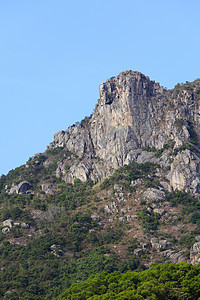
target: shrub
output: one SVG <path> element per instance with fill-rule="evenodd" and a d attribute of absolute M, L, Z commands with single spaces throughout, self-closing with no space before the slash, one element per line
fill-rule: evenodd
<path fill-rule="evenodd" d="M 149 232 L 153 230 L 157 230 L 157 228 L 159 224 L 158 220 L 160 219 L 160 215 L 156 213 L 150 212 L 145 209 L 142 209 L 139 215 L 139 219 L 141 220 L 142 224 L 143 227 L 146 232 Z"/>

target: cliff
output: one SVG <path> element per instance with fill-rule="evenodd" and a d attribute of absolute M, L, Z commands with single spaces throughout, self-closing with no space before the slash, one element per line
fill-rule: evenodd
<path fill-rule="evenodd" d="M 194 193 L 199 192 L 199 121 L 200 79 L 190 83 L 179 85 L 173 90 L 167 90 L 162 87 L 141 73 L 132 71 L 126 71 L 100 85 L 99 89 L 100 97 L 95 107 L 93 115 L 79 123 L 70 127 L 65 131 L 61 131 L 55 134 L 53 144 L 52 142 L 48 149 L 53 149 L 57 147 L 62 147 L 68 150 L 77 156 L 77 159 L 70 161 L 67 157 L 63 157 L 58 163 L 55 176 L 60 177 L 67 182 L 72 182 L 76 177 L 84 181 L 90 178 L 95 182 L 97 182 L 112 174 L 113 170 L 133 161 L 140 162 L 152 161 L 157 162 L 161 165 L 160 174 L 167 179 L 165 185 L 169 191 L 179 189 Z M 70 167 L 67 173 L 65 167 L 67 163 Z M 156 156 L 156 151 L 159 151 Z"/>

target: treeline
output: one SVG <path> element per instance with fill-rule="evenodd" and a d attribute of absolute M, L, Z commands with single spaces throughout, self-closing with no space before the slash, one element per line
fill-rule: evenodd
<path fill-rule="evenodd" d="M 62 247 L 64 240 L 61 236 L 55 237 L 57 236 L 47 237 L 43 236 L 34 242 L 29 244 L 25 247 L 18 245 L 10 245 L 6 243 L 0 248 L 2 263 L 3 261 L 2 270 L 0 274 L 0 280 L 1 284 L 0 289 L 0 299 L 8 300 L 24 300 L 57 299 L 59 294 L 74 283 L 82 281 L 88 278 L 90 275 L 105 271 L 105 272 L 110 273 L 116 271 L 125 272 L 128 270 L 142 270 L 139 260 L 135 258 L 131 258 L 126 261 L 121 260 L 120 255 L 110 253 L 109 249 L 105 247 L 99 247 L 93 250 L 86 250 L 71 257 L 53 255 L 50 251 L 50 245 L 57 242 L 61 247 L 56 249 L 58 252 Z"/>
<path fill-rule="evenodd" d="M 120 299 L 141 300 L 146 299 L 157 300 L 155 299 L 163 300 L 167 299 L 176 300 L 195 300 L 200 299 L 200 264 L 196 266 L 186 263 L 181 263 L 177 264 L 155 264 L 149 269 L 141 272 L 129 271 L 125 273 L 120 273 L 118 270 L 110 274 L 105 272 L 91 276 L 85 281 L 74 284 L 62 294 L 59 297 L 60 300 L 73 300 L 78 299 L 97 300 Z"/>

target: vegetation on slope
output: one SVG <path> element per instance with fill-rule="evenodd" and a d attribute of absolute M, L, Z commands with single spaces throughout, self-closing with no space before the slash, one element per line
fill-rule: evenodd
<path fill-rule="evenodd" d="M 91 300 L 98 299 L 129 299 L 133 300 L 156 299 L 161 300 L 170 299 L 177 300 L 181 299 L 190 300 L 197 300 L 200 296 L 200 265 L 195 266 L 185 263 L 180 263 L 178 264 L 155 264 L 148 270 L 140 272 L 132 272 L 128 271 L 127 273 L 123 274 L 119 272 L 115 272 L 110 274 L 105 273 L 105 272 L 91 276 L 85 281 L 74 284 L 62 294 L 59 297 L 60 300 L 85 299 Z"/>
<path fill-rule="evenodd" d="M 154 257 L 154 261 L 164 261 L 157 254 L 149 242 L 151 237 L 162 235 L 160 228 L 166 225 L 159 215 L 148 210 L 151 204 L 141 199 L 138 205 L 136 199 L 141 192 L 150 188 L 159 188 L 160 184 L 156 174 L 157 165 L 152 163 L 140 164 L 132 163 L 115 171 L 113 175 L 107 179 L 99 186 L 95 186 L 91 180 L 84 183 L 77 179 L 71 184 L 58 181 L 56 193 L 49 195 L 44 195 L 38 192 L 36 173 L 33 172 L 33 184 L 35 193 L 26 195 L 10 194 L 2 188 L 0 196 L 1 210 L 0 219 L 1 223 L 8 218 L 19 224 L 12 227 L 6 234 L 0 231 L 0 255 L 2 263 L 0 275 L 1 284 L 0 293 L 2 299 L 53 299 L 72 284 L 85 280 L 89 276 L 104 271 L 108 273 L 116 271 L 124 273 L 130 270 L 143 270 L 145 264 L 149 262 L 150 256 Z M 185 246 L 188 250 L 195 241 L 194 237 L 199 231 L 199 202 L 184 192 L 166 193 L 166 199 L 171 206 L 180 210 L 184 209 L 184 214 L 180 214 L 180 219 L 172 222 L 189 222 L 196 228 L 186 239 L 184 231 L 179 240 L 174 241 L 175 250 Z M 22 178 L 23 171 L 17 169 L 10 173 L 8 177 L 2 177 L 0 181 L 2 187 L 10 183 L 18 177 Z M 135 220 L 127 221 L 125 212 L 131 204 L 137 216 Z M 105 210 L 106 205 L 110 207 L 117 200 L 115 211 L 110 213 Z M 146 247 L 141 250 L 141 238 L 145 233 Z M 116 296 L 113 284 L 113 291 L 106 290 L 111 298 Z M 29 168 L 34 164 L 40 165 L 40 160 L 33 159 Z M 117 198 L 121 192 L 126 199 L 118 201 Z M 137 288 L 137 294 L 145 299 L 145 295 L 139 293 Z M 139 179 L 142 184 L 132 184 Z M 25 227 L 19 225 L 23 222 L 29 226 Z M 180 289 L 179 285 L 173 289 Z M 117 288 L 118 294 L 122 292 Z M 61 155 L 57 152 L 53 155 Z M 134 251 L 139 249 L 139 253 Z M 172 239 L 169 232 L 168 236 Z M 120 297 L 126 297 L 121 294 Z"/>

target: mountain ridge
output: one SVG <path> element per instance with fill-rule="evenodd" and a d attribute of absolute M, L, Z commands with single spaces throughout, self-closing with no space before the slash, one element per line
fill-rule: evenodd
<path fill-rule="evenodd" d="M 24 164 L 0 178 L 0 220 L 1 224 L 0 237 L 0 253 L 2 264 L 0 275 L 3 284 L 0 293 L 4 299 L 53 299 L 72 284 L 86 279 L 89 275 L 104 271 L 108 272 L 134 270 L 140 271 L 149 267 L 153 263 L 191 263 L 196 266 L 200 261 L 200 235 L 199 172 L 200 165 L 199 132 L 200 80 L 176 86 L 173 90 L 165 90 L 140 72 L 126 71 L 100 85 L 100 98 L 97 103 L 93 115 L 71 126 L 67 130 L 56 133 L 53 141 L 44 153 L 38 153 Z"/>

